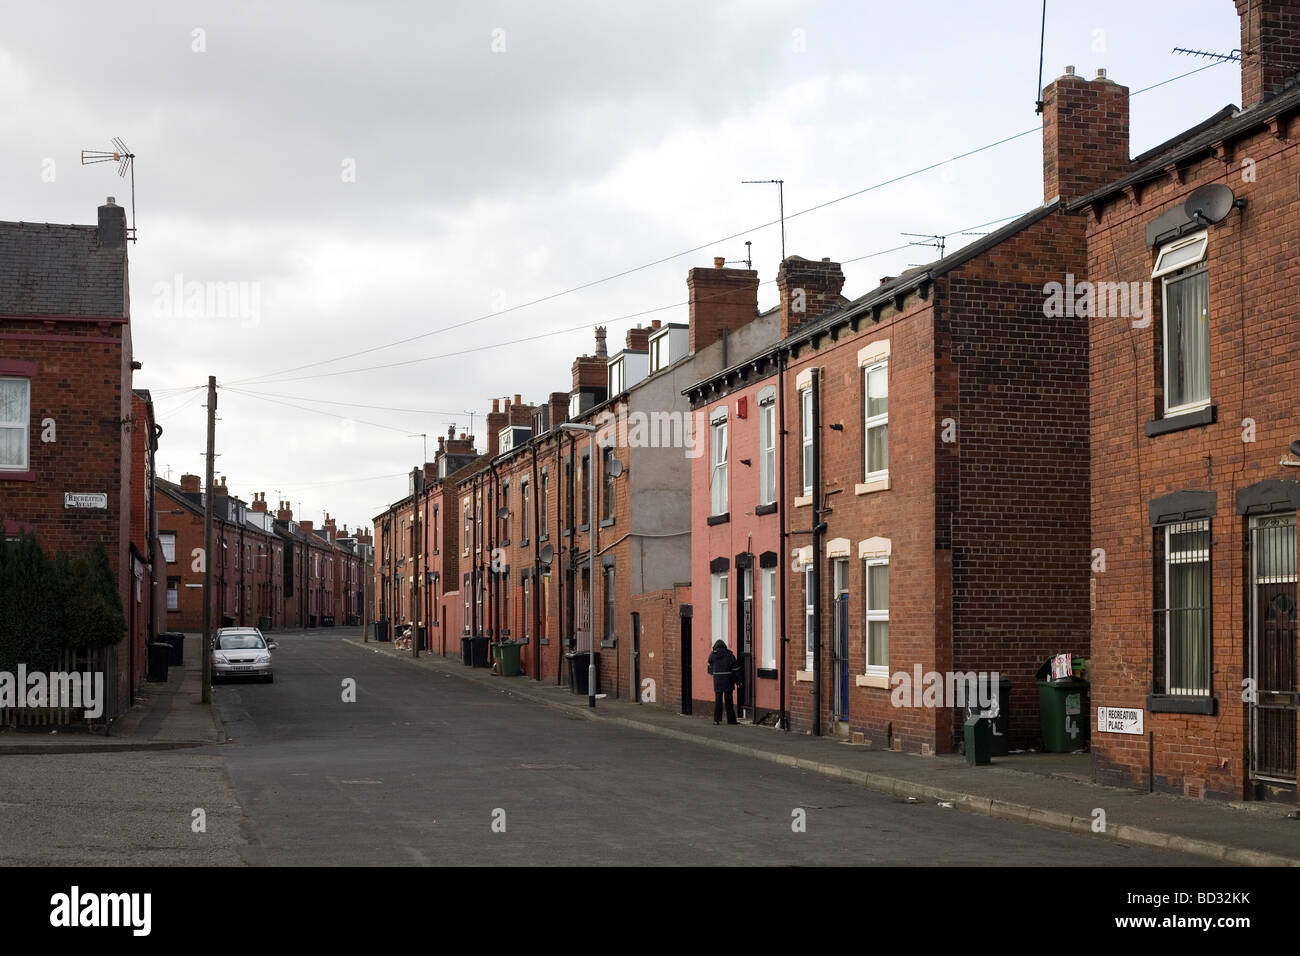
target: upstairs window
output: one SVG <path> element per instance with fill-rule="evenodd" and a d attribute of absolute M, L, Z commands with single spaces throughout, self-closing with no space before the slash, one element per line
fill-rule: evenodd
<path fill-rule="evenodd" d="M 812 493 L 813 435 L 812 418 L 812 392 L 810 387 L 800 391 L 801 421 L 802 468 L 802 494 L 809 497 Z"/>
<path fill-rule="evenodd" d="M 28 471 L 30 406 L 30 380 L 23 378 L 0 378 L 0 470 Z"/>
<path fill-rule="evenodd" d="M 882 362 L 866 368 L 864 372 L 865 396 L 864 422 L 865 474 L 867 479 L 876 479 L 886 477 L 888 469 L 888 362 Z"/>
<path fill-rule="evenodd" d="M 712 515 L 722 515 L 728 512 L 728 437 L 726 413 L 725 409 L 720 412 L 715 412 L 711 421 L 711 440 L 712 462 L 710 482 L 711 490 Z"/>
<path fill-rule="evenodd" d="M 164 561 L 169 564 L 176 562 L 175 552 L 176 536 L 175 532 L 160 532 L 158 536 L 163 555 Z"/>
<path fill-rule="evenodd" d="M 1208 299 L 1207 234 L 1202 232 L 1170 242 L 1160 250 L 1151 278 L 1161 280 L 1163 325 L 1163 386 L 1165 415 L 1172 415 L 1197 410 L 1210 404 L 1210 357 Z"/>
<path fill-rule="evenodd" d="M 601 517 L 605 520 L 610 520 L 614 519 L 615 497 L 615 481 L 616 477 L 613 473 L 611 466 L 614 459 L 615 449 L 611 446 L 602 449 L 602 473 L 604 477 L 604 485 L 603 489 L 604 497 Z"/>
<path fill-rule="evenodd" d="M 759 401 L 759 504 L 770 504 L 776 501 L 776 412 L 775 397 Z"/>

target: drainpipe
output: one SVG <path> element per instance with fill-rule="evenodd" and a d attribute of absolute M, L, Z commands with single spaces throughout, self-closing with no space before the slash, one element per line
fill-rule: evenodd
<path fill-rule="evenodd" d="M 493 632 L 496 641 L 501 641 L 501 577 L 496 571 L 496 552 L 500 542 L 498 538 L 500 527 L 500 519 L 496 516 L 500 506 L 500 484 L 497 469 L 497 461 L 493 460 L 489 465 L 491 476 L 491 493 L 490 497 L 493 507 L 485 512 L 485 519 L 490 517 L 491 521 L 490 539 L 493 545 L 488 553 L 489 580 L 491 593 L 491 616 L 494 623 Z"/>
<path fill-rule="evenodd" d="M 559 485 L 563 472 L 563 435 L 556 430 L 555 455 L 555 482 L 548 489 L 548 498 L 555 493 L 557 521 L 555 528 L 556 553 L 553 561 L 561 556 L 558 547 L 563 545 L 562 527 L 563 523 L 563 499 Z M 564 643 L 562 636 L 565 632 L 565 608 L 566 592 L 563 573 L 553 573 L 557 588 L 556 608 L 557 618 L 556 646 L 557 660 L 557 687 L 563 683 L 563 663 Z M 558 429 L 558 424 L 552 423 L 553 429 Z"/>
<path fill-rule="evenodd" d="M 530 492 L 532 500 L 532 538 L 534 562 L 532 588 L 532 617 L 531 638 L 533 643 L 534 671 L 534 679 L 540 682 L 540 608 L 541 604 L 540 573 L 541 564 L 540 557 L 540 522 L 538 512 L 539 499 L 538 492 L 538 464 L 537 445 L 534 440 L 530 444 L 532 463 L 530 485 Z"/>
<path fill-rule="evenodd" d="M 778 456 L 776 464 L 778 479 L 777 498 L 780 516 L 780 546 L 778 550 L 779 588 L 780 653 L 778 666 L 780 698 L 779 703 L 780 720 L 782 729 L 789 733 L 789 721 L 786 709 L 786 690 L 788 679 L 788 643 L 787 572 L 786 543 L 789 539 L 789 511 L 786 496 L 785 416 L 784 387 L 787 354 L 783 351 L 778 354 L 777 429 L 774 441 Z"/>
<path fill-rule="evenodd" d="M 822 519 L 821 459 L 820 438 L 820 370 L 815 367 L 811 369 L 812 445 L 812 531 L 813 565 L 812 580 L 813 600 L 812 631 L 814 639 L 813 670 L 813 703 L 814 707 L 813 736 L 822 735 L 821 716 L 822 677 L 821 650 L 821 626 L 822 564 L 823 558 L 821 544 L 825 529 Z"/>

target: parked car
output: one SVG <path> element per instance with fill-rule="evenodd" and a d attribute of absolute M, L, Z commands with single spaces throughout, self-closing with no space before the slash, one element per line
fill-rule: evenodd
<path fill-rule="evenodd" d="M 211 648 L 213 681 L 229 678 L 259 678 L 268 683 L 274 680 L 271 652 L 277 646 L 275 642 L 266 640 L 259 629 L 251 627 L 226 627 L 216 630 Z"/>

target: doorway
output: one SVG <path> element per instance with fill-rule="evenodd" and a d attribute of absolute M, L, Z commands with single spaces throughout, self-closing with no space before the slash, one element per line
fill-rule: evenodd
<path fill-rule="evenodd" d="M 833 725 L 837 733 L 847 734 L 849 714 L 848 621 L 848 558 L 835 558 L 832 563 L 833 596 L 832 665 L 832 679 L 834 690 L 834 700 Z"/>
<path fill-rule="evenodd" d="M 1251 633 L 1248 676 L 1253 680 L 1254 699 L 1250 702 L 1251 776 L 1257 795 L 1293 794 L 1296 781 L 1296 719 L 1300 696 L 1297 692 L 1296 665 L 1297 586 L 1296 581 L 1296 515 L 1292 513 L 1250 519 Z"/>

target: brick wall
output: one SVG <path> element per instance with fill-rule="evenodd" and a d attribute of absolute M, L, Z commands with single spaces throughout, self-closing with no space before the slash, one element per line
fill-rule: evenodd
<path fill-rule="evenodd" d="M 1155 789 L 1240 799 L 1247 791 L 1247 709 L 1242 700 L 1250 622 L 1246 518 L 1235 513 L 1236 491 L 1265 479 L 1295 480 L 1295 471 L 1278 465 L 1300 430 L 1289 382 L 1300 369 L 1291 293 L 1300 277 L 1300 264 L 1290 252 L 1299 209 L 1300 149 L 1265 129 L 1231 145 L 1222 158 L 1207 157 L 1183 169 L 1182 180 L 1166 174 L 1134 196 L 1119 196 L 1089 228 L 1090 277 L 1097 281 L 1143 281 L 1151 274 L 1156 251 L 1146 245 L 1145 224 L 1181 204 L 1194 187 L 1222 182 L 1250 204 L 1208 229 L 1210 388 L 1216 422 L 1148 438 L 1144 426 L 1162 410 L 1159 349 L 1162 325 L 1160 283 L 1153 283 L 1153 321 L 1139 329 L 1128 318 L 1098 319 L 1091 326 L 1092 548 L 1105 550 L 1105 572 L 1092 574 L 1093 706 L 1147 708 L 1144 729 L 1154 736 L 1154 767 L 1149 766 L 1147 737 L 1093 732 L 1096 777 L 1103 782 L 1145 787 L 1153 770 Z M 1152 498 L 1183 489 L 1217 492 L 1217 511 L 1211 520 L 1212 646 L 1211 684 L 1218 711 L 1215 715 L 1152 713 L 1147 707 L 1153 668 L 1153 535 L 1147 506 Z M 1254 182 L 1243 176 L 1242 160 L 1253 159 Z M 1248 417 L 1255 423 L 1254 442 L 1243 441 Z"/>

